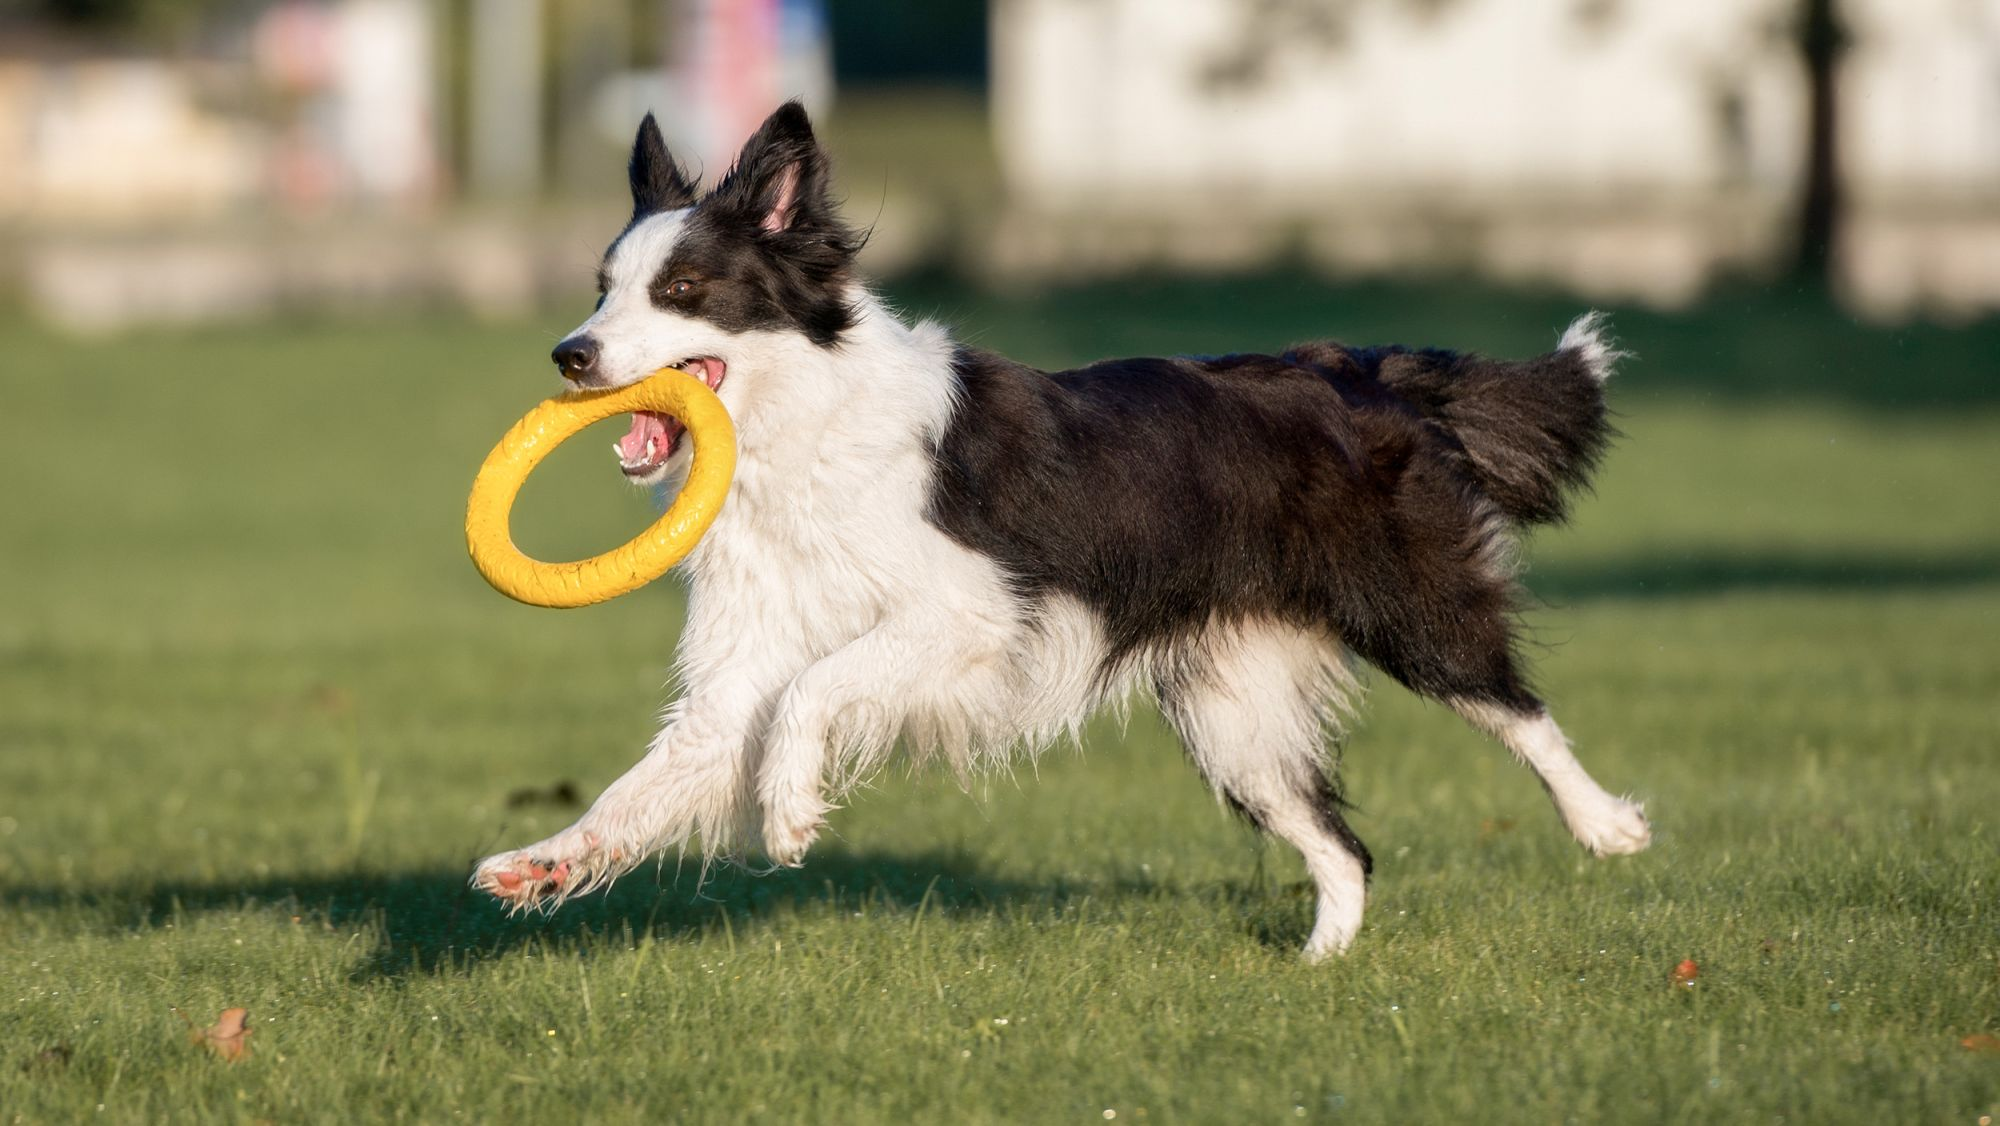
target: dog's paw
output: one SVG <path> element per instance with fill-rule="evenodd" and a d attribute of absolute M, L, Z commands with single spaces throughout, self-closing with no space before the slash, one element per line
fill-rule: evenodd
<path fill-rule="evenodd" d="M 816 790 L 782 791 L 775 792 L 768 790 L 761 796 L 762 818 L 762 841 L 765 854 L 774 864 L 785 867 L 799 867 L 826 822 L 826 815 L 832 808 Z"/>
<path fill-rule="evenodd" d="M 802 865 L 806 855 L 825 823 L 823 817 L 815 816 L 790 821 L 768 816 L 764 824 L 763 837 L 765 853 L 772 862 L 783 867 L 797 867 Z"/>
<path fill-rule="evenodd" d="M 1575 838 L 1595 855 L 1602 857 L 1637 853 L 1647 848 L 1651 841 L 1651 828 L 1641 805 L 1614 799 L 1602 807 L 1580 815 L 1571 821 L 1570 827 Z"/>
<path fill-rule="evenodd" d="M 1351 934 L 1331 935 L 1322 935 L 1316 931 L 1309 939 L 1301 952 L 1301 959 L 1309 965 L 1322 963 L 1330 959 L 1344 956 L 1353 943 L 1355 936 Z"/>
<path fill-rule="evenodd" d="M 1314 927 L 1302 952 L 1303 959 L 1310 964 L 1344 955 L 1353 944 L 1362 925 L 1365 897 L 1365 884 L 1361 884 L 1362 876 L 1357 865 L 1354 874 L 1355 886 L 1343 891 L 1335 888 L 1330 896 L 1328 888 L 1322 887 L 1316 910 Z"/>
<path fill-rule="evenodd" d="M 486 858 L 476 866 L 471 884 L 514 909 L 553 908 L 572 896 L 593 890 L 608 882 L 617 873 L 619 857 L 615 852 L 606 853 L 597 834 L 587 832 L 574 835 L 564 834 L 532 846 Z"/>
<path fill-rule="evenodd" d="M 515 908 L 525 908 L 552 904 L 561 898 L 564 886 L 571 881 L 574 867 L 569 860 L 556 861 L 527 849 L 486 858 L 477 867 L 472 881 L 475 887 Z"/>

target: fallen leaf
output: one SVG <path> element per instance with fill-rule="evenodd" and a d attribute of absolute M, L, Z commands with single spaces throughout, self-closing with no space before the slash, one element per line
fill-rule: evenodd
<path fill-rule="evenodd" d="M 1482 820 L 1479 832 L 1479 840 L 1484 841 L 1515 829 L 1516 821 L 1511 818 L 1488 818 Z"/>
<path fill-rule="evenodd" d="M 1978 1033 L 1963 1038 L 1960 1042 L 1961 1047 L 1970 1051 L 1987 1054 L 2000 1054 L 2000 1037 L 1986 1033 Z"/>
<path fill-rule="evenodd" d="M 222 1010 L 215 1025 L 206 1029 L 192 1030 L 190 1036 L 191 1043 L 206 1047 L 228 1062 L 236 1062 L 249 1054 L 248 1039 L 253 1030 L 247 1026 L 247 1010 L 239 1006 Z"/>
<path fill-rule="evenodd" d="M 1693 959 L 1684 959 L 1673 970 L 1670 979 L 1673 984 L 1692 987 L 1699 974 L 1699 966 Z"/>

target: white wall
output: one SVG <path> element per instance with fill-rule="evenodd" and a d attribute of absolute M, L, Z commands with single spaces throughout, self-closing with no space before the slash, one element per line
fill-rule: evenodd
<path fill-rule="evenodd" d="M 1337 189 L 1470 195 L 1493 190 L 1689 191 L 1740 181 L 1782 185 L 1798 167 L 1804 101 L 1786 45 L 1767 32 L 1790 0 L 1683 0 L 1615 5 L 1612 16 L 1595 24 L 1578 19 L 1576 0 L 1457 0 L 1431 15 L 1398 0 L 1357 0 L 1344 42 L 1328 44 L 1303 35 L 1283 36 L 1263 81 L 1232 91 L 1204 82 L 1204 74 L 1241 39 L 1248 5 L 1227 0 L 1004 0 L 996 11 L 994 97 L 1001 155 L 1013 189 L 1049 203 L 1105 190 L 1142 199 L 1183 190 L 1248 192 L 1276 203 Z M 1721 127 L 1717 101 L 1731 92 L 1743 110 L 1735 136 Z"/>
<path fill-rule="evenodd" d="M 1000 270 L 1024 273 L 1253 264 L 1299 242 L 1317 260 L 1342 270 L 1454 269 L 1668 304 L 1689 300 L 1722 271 L 1773 266 L 1787 255 L 1806 142 L 1807 84 L 1791 38 L 1799 0 L 1337 0 L 1255 4 L 1242 0 L 997 0 L 994 17 L 994 107 L 998 145 L 1014 208 L 993 253 Z M 1887 315 L 2000 308 L 2000 0 L 1841 0 L 1852 41 L 1839 73 L 1839 153 L 1847 203 L 1836 280 L 1860 307 Z M 1249 52 L 1266 63 L 1260 81 L 1220 87 L 1208 76 L 1245 41 L 1246 16 L 1258 11 L 1300 21 Z"/>
<path fill-rule="evenodd" d="M 1843 0 L 1855 43 L 1843 70 L 1843 162 L 1857 190 L 1865 194 L 1922 194 L 1973 196 L 2000 204 L 2000 0 Z"/>

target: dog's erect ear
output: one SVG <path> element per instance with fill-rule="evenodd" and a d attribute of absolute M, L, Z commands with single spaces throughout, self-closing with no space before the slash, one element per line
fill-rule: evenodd
<path fill-rule="evenodd" d="M 688 207 L 695 202 L 695 187 L 687 178 L 668 151 L 664 138 L 653 115 L 648 113 L 639 127 L 628 166 L 635 218 L 651 214 Z"/>
<path fill-rule="evenodd" d="M 856 318 L 848 290 L 851 268 L 864 239 L 843 223 L 829 195 L 829 160 L 815 138 L 804 107 L 790 101 L 773 112 L 746 143 L 731 169 L 701 203 L 698 212 L 722 223 L 734 234 L 745 236 L 765 260 L 764 283 L 812 342 L 824 346 L 834 343 Z"/>
<path fill-rule="evenodd" d="M 744 146 L 734 165 L 710 195 L 708 202 L 720 209 L 753 222 L 761 231 L 772 234 L 811 230 L 837 224 L 828 195 L 828 159 L 814 136 L 806 110 L 795 100 L 774 111 Z"/>

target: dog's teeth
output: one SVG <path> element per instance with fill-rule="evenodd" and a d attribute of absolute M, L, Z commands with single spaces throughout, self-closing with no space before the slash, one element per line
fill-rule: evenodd
<path fill-rule="evenodd" d="M 613 446 L 614 454 L 621 463 L 624 463 L 624 456 L 621 443 L 614 441 Z"/>
<path fill-rule="evenodd" d="M 649 463 L 656 456 L 656 446 L 657 440 L 653 438 L 649 438 L 647 442 L 645 452 L 646 459 Z"/>

